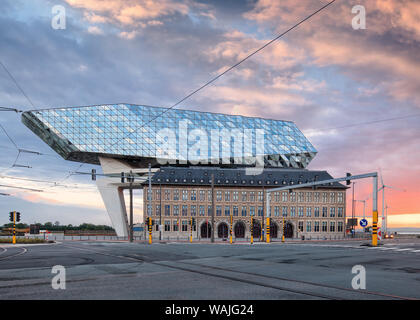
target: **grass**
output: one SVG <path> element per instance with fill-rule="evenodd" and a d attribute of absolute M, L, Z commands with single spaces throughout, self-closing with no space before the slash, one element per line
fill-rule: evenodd
<path fill-rule="evenodd" d="M 43 239 L 42 239 L 28 238 L 30 239 L 22 238 L 16 238 L 16 243 L 27 244 L 41 243 L 45 243 L 49 242 Z M 12 238 L 0 238 L 0 243 L 12 243 Z"/>

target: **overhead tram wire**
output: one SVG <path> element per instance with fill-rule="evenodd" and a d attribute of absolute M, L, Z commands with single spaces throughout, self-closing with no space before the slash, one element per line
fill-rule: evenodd
<path fill-rule="evenodd" d="M 384 122 L 399 120 L 410 118 L 419 117 L 420 115 L 420 114 L 413 114 L 411 115 L 404 116 L 398 117 L 388 118 L 384 119 L 372 120 L 364 122 L 357 123 L 334 127 L 319 129 L 314 129 L 302 130 L 307 132 L 316 131 L 320 132 L 323 131 L 327 131 L 339 129 L 343 129 L 353 127 L 377 123 Z"/>
<path fill-rule="evenodd" d="M 22 187 L 15 186 L 5 185 L 0 184 L 0 188 L 3 187 L 12 188 L 25 190 L 30 191 L 39 192 L 43 192 L 44 190 L 30 188 Z"/>
<path fill-rule="evenodd" d="M 335 2 L 337 0 L 332 0 L 314 12 L 307 16 L 291 27 L 271 40 L 236 63 L 224 71 L 208 81 L 204 84 L 187 95 L 169 107 L 164 110 L 164 111 L 147 122 L 144 122 L 138 129 L 142 128 L 146 125 L 159 118 L 169 111 L 188 99 L 192 96 L 205 88 L 220 78 L 224 75 L 232 70 L 253 56 L 261 51 L 265 48 L 285 35 L 323 10 Z M 76 170 L 76 171 L 80 169 L 83 165 L 87 163 L 85 160 Z M 121 140 L 119 140 L 110 145 L 111 146 L 121 142 Z M 72 174 L 71 171 L 67 177 L 64 180 L 68 179 Z M 133 132 L 130 132 L 126 138 L 130 137 Z"/>
<path fill-rule="evenodd" d="M 16 86 L 28 101 L 34 109 L 36 108 L 32 101 L 25 92 L 22 88 L 18 83 L 16 80 L 3 63 L 1 60 L 0 63 L 1 64 L 3 68 L 12 80 Z M 10 109 L 12 109 L 11 107 Z"/>
<path fill-rule="evenodd" d="M 147 122 L 143 123 L 139 128 L 140 129 L 146 125 L 159 118 L 169 111 L 177 106 L 189 98 L 203 89 L 217 80 L 221 77 L 247 60 L 288 33 L 320 12 L 335 2 L 337 0 L 332 0 L 294 25 L 268 42 L 239 61 L 230 67 L 207 82 L 184 97 L 169 107 L 164 110 L 164 111 Z M 131 131 L 126 138 L 131 136 L 132 132 Z M 120 143 L 120 141 L 116 141 L 113 145 Z"/>

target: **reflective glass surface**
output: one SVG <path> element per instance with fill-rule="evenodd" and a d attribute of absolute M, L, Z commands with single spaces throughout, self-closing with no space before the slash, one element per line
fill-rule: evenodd
<path fill-rule="evenodd" d="M 260 118 L 176 109 L 169 110 L 164 108 L 139 105 L 117 104 L 82 107 L 55 108 L 24 112 L 22 116 L 24 123 L 54 149 L 66 159 L 70 153 L 83 153 L 128 156 L 138 158 L 165 158 L 173 160 L 186 159 L 183 156 L 184 144 L 188 146 L 188 150 L 194 149 L 194 153 L 187 151 L 189 160 L 218 159 L 233 159 L 237 157 L 254 157 L 258 155 L 264 155 L 265 164 L 269 166 L 282 167 L 305 167 L 316 154 L 315 149 L 293 122 Z M 198 144 L 202 147 L 198 152 L 194 147 Z M 243 143 L 233 144 L 239 140 Z"/>

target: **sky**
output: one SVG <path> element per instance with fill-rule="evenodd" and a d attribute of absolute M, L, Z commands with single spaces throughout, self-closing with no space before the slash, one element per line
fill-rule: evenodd
<path fill-rule="evenodd" d="M 384 183 L 395 188 L 387 188 L 385 197 L 389 217 L 388 227 L 420 227 L 420 147 L 420 1 L 379 0 L 337 1 L 209 86 L 181 104 L 179 108 L 294 121 L 319 152 L 307 169 L 326 170 L 335 177 L 377 171 L 382 173 Z M 169 106 L 327 3 L 323 0 L 282 1 L 270 0 L 225 1 L 165 0 L 160 1 L 142 0 L 2 0 L 0 6 L 0 59 L 31 102 L 22 93 L 5 70 L 0 65 L 0 106 L 23 110 L 54 107 L 122 103 Z M 25 223 L 57 221 L 63 224 L 97 223 L 110 225 L 110 221 L 95 185 L 87 175 L 70 175 L 75 171 L 89 172 L 94 166 L 65 161 L 20 122 L 20 115 L 13 112 L 0 112 L 0 123 L 19 148 L 37 151 L 43 155 L 22 153 L 15 163 L 32 168 L 12 167 L 17 155 L 17 148 L 0 129 L 0 184 L 40 189 L 44 192 L 27 191 L 0 186 L 0 191 L 11 196 L 0 196 L 0 224 L 8 223 L 8 211 L 19 210 Z M 366 200 L 366 212 L 371 215 L 371 180 L 359 180 L 354 184 L 356 200 Z M 366 29 L 354 29 L 352 7 L 357 4 L 365 6 Z M 65 7 L 66 29 L 53 29 L 52 24 L 55 14 L 51 11 L 56 4 Z M 135 191 L 135 220 L 140 222 L 142 214 L 141 192 Z M 347 215 L 351 214 L 351 189 L 347 193 Z M 363 203 L 356 201 L 356 215 L 363 215 Z M 10 177 L 58 182 L 58 184 L 20 180 Z"/>

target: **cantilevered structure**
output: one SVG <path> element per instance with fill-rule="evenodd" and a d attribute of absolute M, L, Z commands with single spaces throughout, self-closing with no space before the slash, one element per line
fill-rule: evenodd
<path fill-rule="evenodd" d="M 206 112 L 127 104 L 85 106 L 42 109 L 23 112 L 21 121 L 54 150 L 66 160 L 101 165 L 105 175 L 131 171 L 139 173 L 150 164 L 154 169 L 167 165 L 176 166 L 205 166 L 229 168 L 254 167 L 258 161 L 260 166 L 303 171 L 316 154 L 315 149 L 293 122 L 288 121 Z M 122 189 L 128 187 L 115 178 L 98 179 L 97 184 L 114 227 L 119 236 L 128 236 L 127 218 Z"/>
<path fill-rule="evenodd" d="M 317 153 L 315 149 L 293 122 L 215 113 L 126 104 L 117 104 L 113 105 L 99 105 L 83 107 L 55 108 L 24 112 L 22 116 L 22 122 L 66 160 L 96 164 L 100 164 L 99 157 L 111 157 L 133 162 L 140 166 L 150 163 L 156 164 L 158 158 L 166 158 L 171 164 L 194 160 L 211 160 L 211 164 L 220 164 L 235 163 L 234 158 L 263 156 L 266 167 L 282 167 L 305 168 Z M 189 147 L 195 142 L 190 136 L 198 131 L 198 135 L 206 134 L 208 140 L 206 144 L 208 150 L 201 150 L 202 156 L 183 153 L 183 139 L 188 138 Z M 226 136 L 226 132 L 242 140 L 242 147 L 239 140 L 236 149 L 228 145 L 230 141 L 223 140 Z M 162 150 L 166 142 L 171 146 L 170 150 Z M 221 135 L 216 137 L 214 133 L 218 131 Z M 237 165 L 248 164 L 237 161 Z"/>

